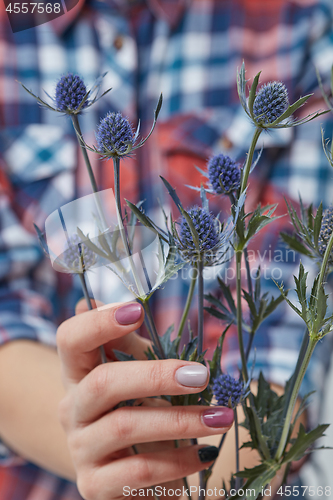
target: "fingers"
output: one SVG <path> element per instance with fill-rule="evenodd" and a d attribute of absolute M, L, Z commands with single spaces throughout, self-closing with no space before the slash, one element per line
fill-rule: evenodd
<path fill-rule="evenodd" d="M 78 387 L 75 410 L 77 421 L 82 424 L 89 423 L 113 408 L 122 401 L 133 399 L 159 396 L 167 394 L 172 395 L 190 394 L 200 392 L 205 388 L 208 382 L 209 373 L 206 367 L 200 363 L 188 362 L 172 359 L 166 360 L 132 361 L 117 363 L 110 363 L 98 366 L 81 381 Z"/>
<path fill-rule="evenodd" d="M 104 309 L 96 309 L 82 313 L 69 319 L 60 325 L 57 332 L 57 342 L 59 354 L 62 362 L 63 373 L 66 381 L 76 383 L 78 382 L 100 363 L 100 359 L 99 346 L 124 336 L 141 326 L 144 318 L 144 313 L 141 305 L 135 302 L 125 304 L 121 303 L 108 306 Z"/>
<path fill-rule="evenodd" d="M 146 353 L 149 347 L 151 347 L 151 342 L 147 339 L 142 337 L 135 332 L 130 332 L 129 334 L 116 340 L 116 345 L 113 345 L 112 341 L 104 346 L 105 351 L 108 359 L 116 361 L 117 359 L 113 352 L 114 348 L 120 351 L 125 353 L 132 354 L 135 359 L 147 359 Z M 87 304 L 85 299 L 81 299 L 76 305 L 75 310 L 75 314 L 77 315 L 90 310 Z M 100 308 L 106 305 L 102 302 L 97 300 L 91 300 L 92 306 L 94 308 Z"/>
<path fill-rule="evenodd" d="M 80 453 L 86 449 L 90 449 L 89 460 L 96 464 L 102 464 L 110 454 L 131 446 L 137 443 L 147 443 L 151 442 L 190 439 L 219 434 L 227 433 L 233 422 L 234 414 L 232 409 L 225 407 L 177 406 L 169 407 L 122 407 L 111 412 L 89 426 L 80 429 L 75 438 L 76 442 L 75 449 Z"/>
<path fill-rule="evenodd" d="M 135 455 L 112 462 L 100 468 L 95 469 L 94 473 L 89 475 L 82 474 L 78 482 L 78 487 L 81 495 L 89 500 L 108 500 L 111 498 L 119 498 L 125 496 L 130 496 L 129 492 L 133 489 L 137 490 L 175 480 L 191 475 L 198 471 L 206 469 L 213 461 L 217 455 L 217 448 L 213 447 L 205 447 L 199 445 L 165 451 Z"/>
<path fill-rule="evenodd" d="M 77 315 L 87 311 L 90 310 L 85 299 L 83 298 L 82 297 L 77 303 L 75 307 L 75 314 Z M 105 304 L 104 303 L 98 300 L 90 299 L 91 303 L 93 309 L 100 307 L 101 307 Z"/>

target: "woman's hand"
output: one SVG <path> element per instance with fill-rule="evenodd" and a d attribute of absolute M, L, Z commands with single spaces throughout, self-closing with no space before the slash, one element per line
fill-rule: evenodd
<path fill-rule="evenodd" d="M 216 457 L 216 448 L 199 445 L 176 448 L 169 442 L 224 433 L 231 427 L 233 419 L 233 411 L 227 408 L 191 406 L 184 407 L 145 405 L 116 407 L 122 401 L 165 395 L 191 394 L 201 392 L 208 384 L 208 370 L 201 364 L 177 360 L 112 362 L 101 364 L 99 346 L 104 345 L 108 359 L 114 359 L 112 352 L 114 348 L 131 353 L 137 358 L 143 359 L 148 343 L 133 331 L 142 325 L 144 314 L 139 303 L 117 304 L 97 310 L 82 312 L 84 306 L 80 303 L 76 316 L 64 322 L 58 329 L 57 338 L 59 354 L 61 360 L 63 381 L 67 392 L 65 397 L 61 402 L 59 412 L 60 420 L 68 438 L 68 444 L 76 471 L 78 488 L 85 500 L 109 500 L 129 495 L 129 490 L 144 488 L 176 480 L 207 468 Z M 142 442 L 137 455 L 132 447 Z"/>

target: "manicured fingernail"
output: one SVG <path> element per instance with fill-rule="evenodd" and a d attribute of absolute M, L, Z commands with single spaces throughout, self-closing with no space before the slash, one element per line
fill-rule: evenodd
<path fill-rule="evenodd" d="M 121 325 L 127 325 L 135 323 L 140 319 L 142 312 L 142 308 L 140 304 L 136 303 L 130 303 L 116 310 L 115 314 L 115 318 L 117 322 Z"/>
<path fill-rule="evenodd" d="M 212 408 L 204 412 L 202 416 L 203 423 L 208 427 L 217 428 L 229 427 L 233 423 L 234 417 L 234 413 L 231 408 L 223 407 L 219 407 L 217 408 Z"/>
<path fill-rule="evenodd" d="M 214 460 L 218 457 L 219 451 L 217 447 L 213 446 L 208 446 L 198 450 L 198 452 L 199 458 L 202 463 L 210 462 Z"/>
<path fill-rule="evenodd" d="M 179 368 L 176 372 L 175 376 L 178 383 L 184 386 L 191 387 L 199 387 L 204 386 L 206 382 L 208 377 L 208 372 L 207 368 L 203 365 L 199 363 L 195 365 L 189 365 Z"/>

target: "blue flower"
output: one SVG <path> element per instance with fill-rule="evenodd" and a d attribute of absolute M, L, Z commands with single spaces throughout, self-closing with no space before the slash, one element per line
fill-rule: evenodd
<path fill-rule="evenodd" d="M 218 154 L 210 159 L 208 163 L 208 172 L 209 180 L 215 193 L 220 194 L 229 194 L 234 191 L 236 191 L 240 187 L 241 173 L 240 169 L 237 163 L 228 156 L 222 154 Z"/>
<path fill-rule="evenodd" d="M 253 114 L 257 123 L 267 125 L 274 122 L 277 119 L 288 109 L 289 105 L 288 93 L 284 84 L 280 82 L 274 81 L 266 84 L 261 87 L 256 95 L 253 105 Z"/>
<path fill-rule="evenodd" d="M 321 228 L 319 233 L 318 244 L 319 253 L 323 256 L 326 250 L 328 242 L 331 236 L 333 227 L 333 205 L 324 211 L 321 224 Z M 331 252 L 329 261 L 332 265 L 333 261 L 333 256 Z"/>
<path fill-rule="evenodd" d="M 214 249 L 218 250 L 221 237 L 221 233 L 219 221 L 208 211 L 198 206 L 194 206 L 186 212 L 192 221 L 198 236 L 198 241 L 195 242 L 189 223 L 183 215 L 179 221 L 180 227 L 179 234 L 177 240 L 177 245 L 180 252 L 185 260 L 189 260 L 192 264 L 202 259 L 206 265 L 212 265 L 215 257 Z"/>
<path fill-rule="evenodd" d="M 87 245 L 83 243 L 80 237 L 76 233 L 69 238 L 66 249 L 62 255 L 63 267 L 69 271 L 73 273 L 80 273 L 84 272 L 95 264 L 96 260 L 96 255 Z"/>
<path fill-rule="evenodd" d="M 217 401 L 217 404 L 221 406 L 228 406 L 234 408 L 239 404 L 241 400 L 244 395 L 244 385 L 241 380 L 237 380 L 227 374 L 222 374 L 213 380 L 212 391 Z"/>
<path fill-rule="evenodd" d="M 82 110 L 91 106 L 112 89 L 107 90 L 100 95 L 99 94 L 103 79 L 107 73 L 105 73 L 98 78 L 91 89 L 87 91 L 86 87 L 82 79 L 76 74 L 69 73 L 62 76 L 56 85 L 55 96 L 54 98 L 44 91 L 52 104 L 50 104 L 35 94 L 21 83 L 22 87 L 44 108 L 57 112 L 69 115 L 78 115 Z"/>
<path fill-rule="evenodd" d="M 68 114 L 71 114 L 79 109 L 80 111 L 88 106 L 88 101 L 86 97 L 87 91 L 86 87 L 83 81 L 79 76 L 75 74 L 70 73 L 66 75 L 61 77 L 56 86 L 55 95 L 55 99 L 56 107 L 58 111 L 62 111 Z"/>
<path fill-rule="evenodd" d="M 98 147 L 97 150 L 104 158 L 113 157 L 120 157 L 129 154 L 133 148 L 135 141 L 135 137 L 131 126 L 128 120 L 121 115 L 121 113 L 116 113 L 108 113 L 101 121 L 97 129 L 96 138 Z"/>

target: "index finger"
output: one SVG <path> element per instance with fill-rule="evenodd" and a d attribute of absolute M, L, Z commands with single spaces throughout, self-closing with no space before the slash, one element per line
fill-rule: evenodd
<path fill-rule="evenodd" d="M 82 313 L 67 320 L 59 326 L 57 333 L 57 343 L 59 356 L 62 362 L 63 375 L 65 383 L 77 383 L 89 373 L 94 368 L 100 363 L 100 354 L 99 347 L 113 340 L 123 337 L 141 326 L 144 318 L 144 314 L 142 306 L 138 302 L 125 303 L 117 303 Z"/>

